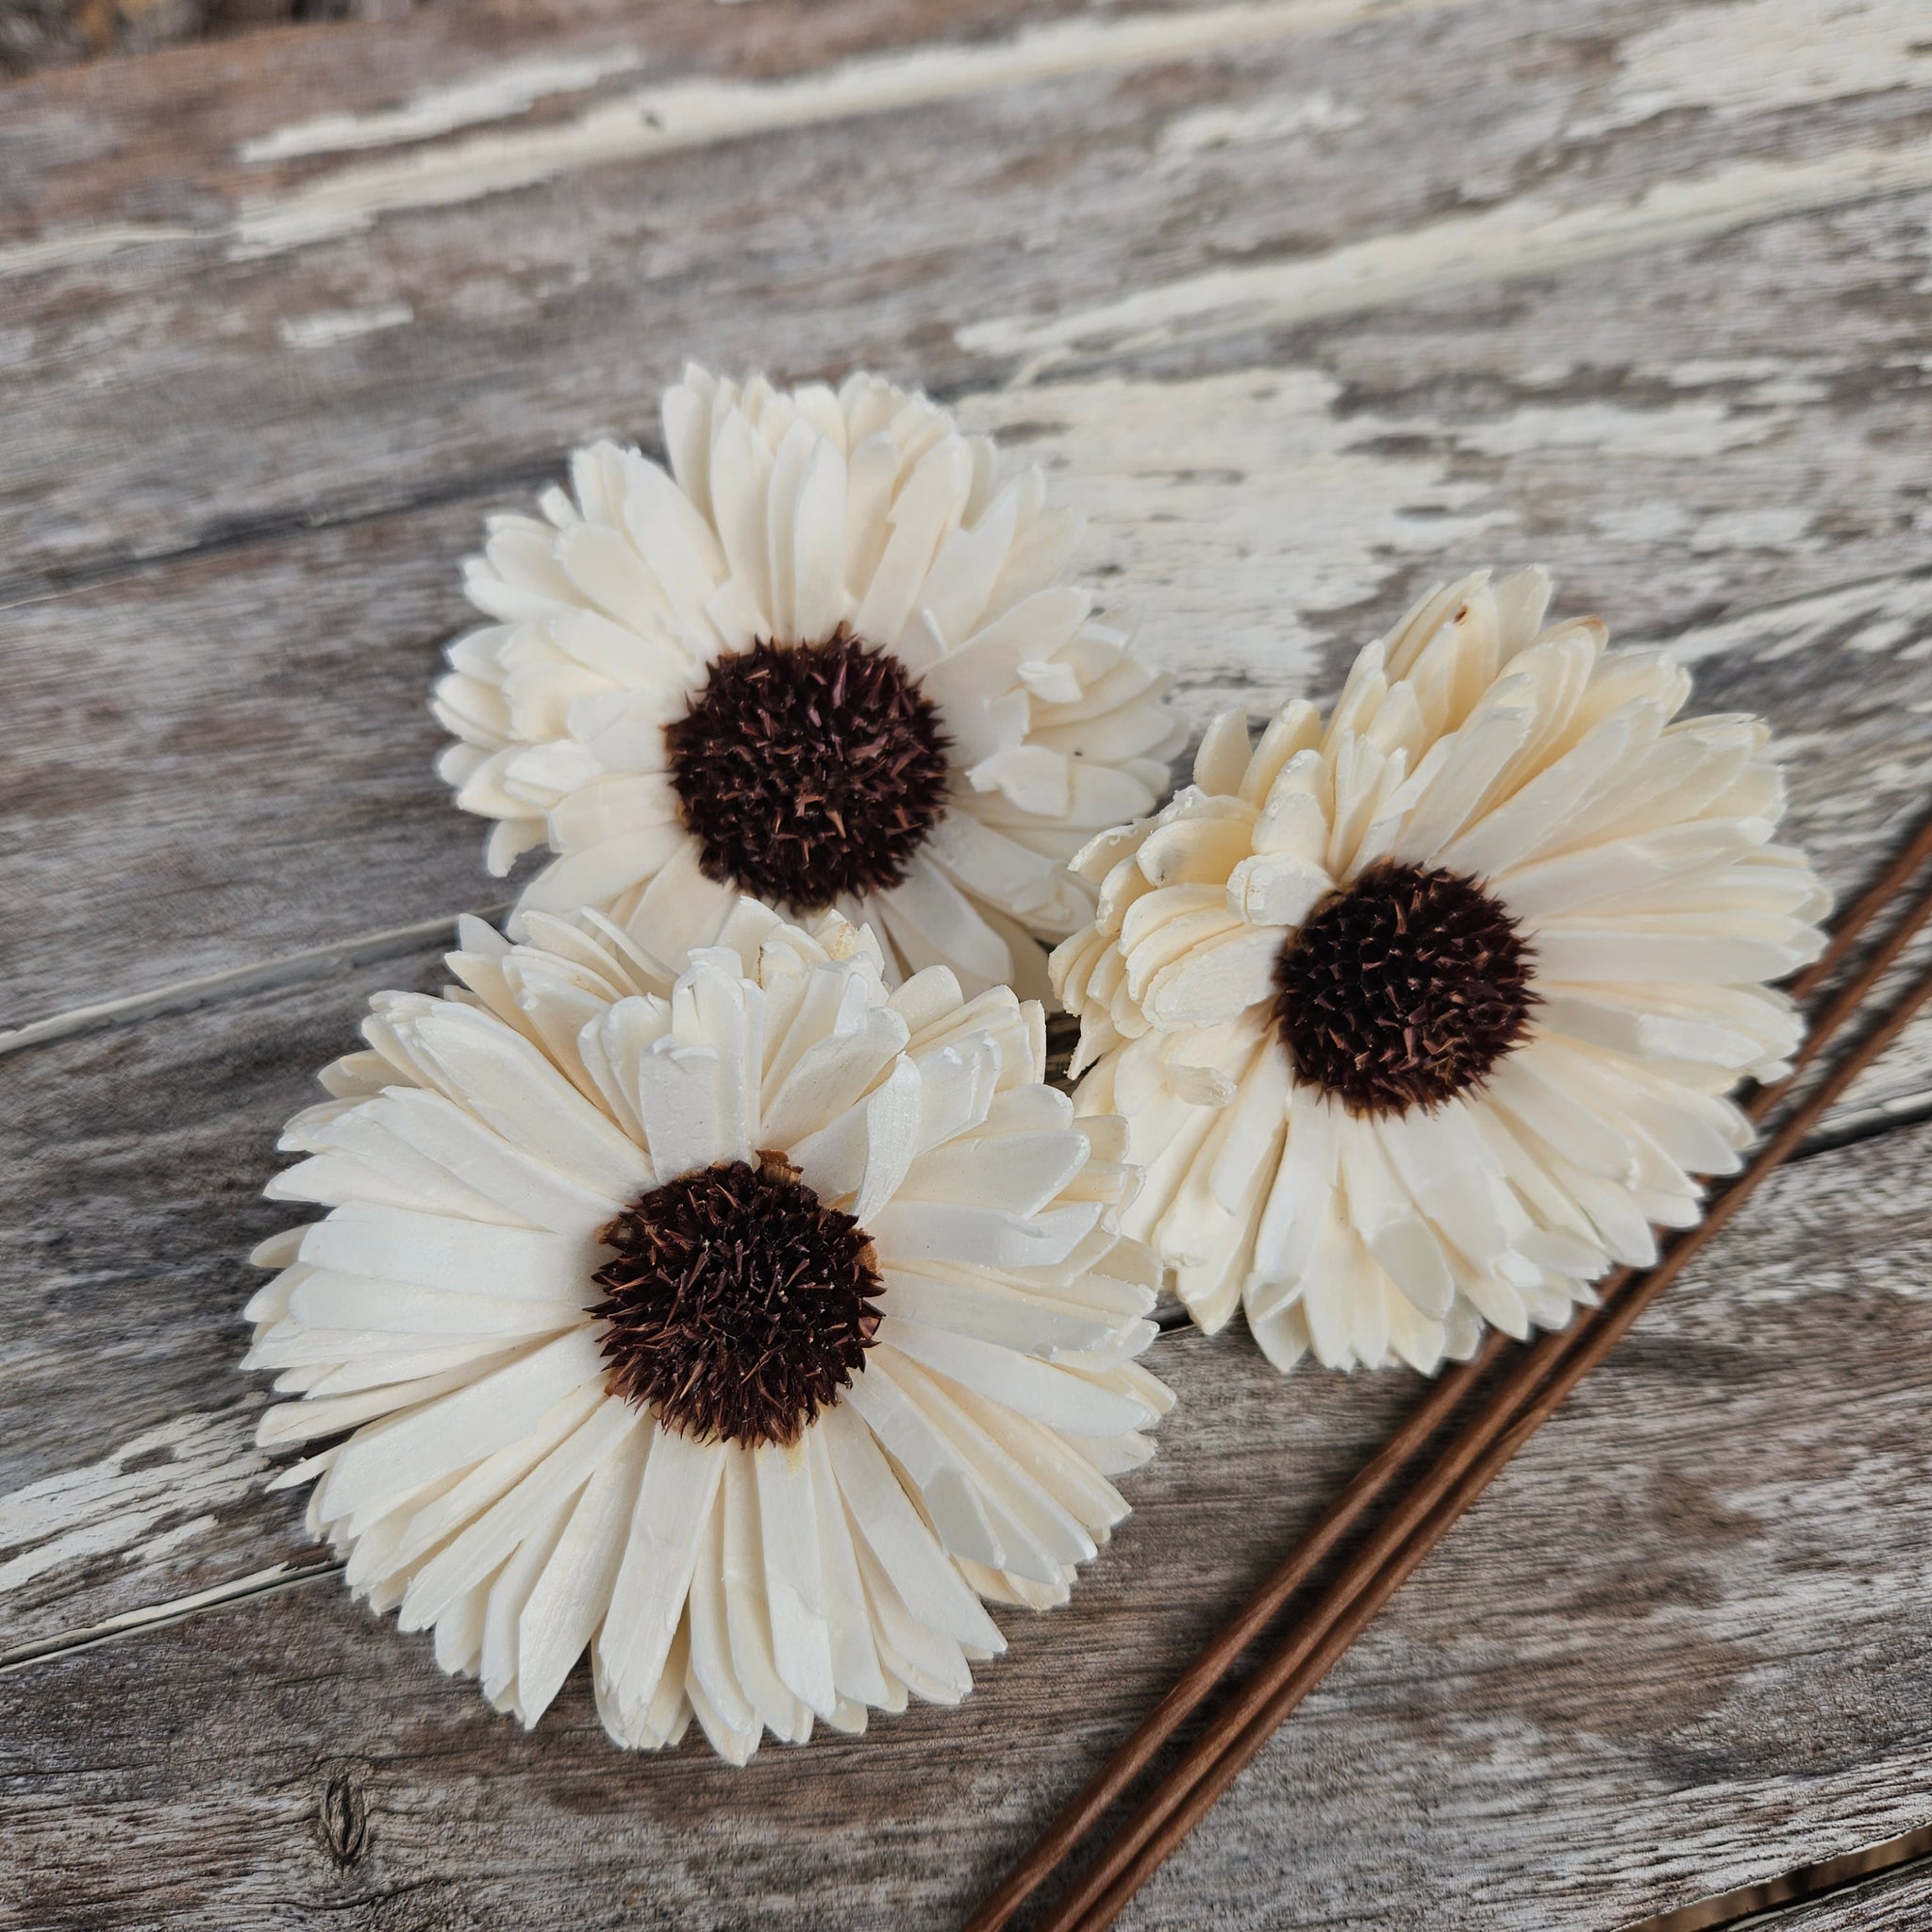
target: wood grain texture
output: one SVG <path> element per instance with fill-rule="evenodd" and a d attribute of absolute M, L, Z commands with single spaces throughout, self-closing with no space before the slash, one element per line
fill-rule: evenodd
<path fill-rule="evenodd" d="M 1273 0 L 1184 17 L 1088 15 L 1042 41 L 1009 24 L 917 56 L 891 8 L 839 36 L 775 0 L 748 37 L 713 10 L 708 35 L 638 42 L 652 91 L 558 111 L 552 96 L 475 127 L 378 150 L 263 160 L 332 93 L 328 69 L 310 67 L 303 104 L 272 88 L 245 131 L 228 105 L 178 136 L 143 87 L 174 108 L 184 77 L 163 58 L 108 97 L 135 135 L 106 167 L 82 103 L 50 81 L 26 90 L 29 149 L 94 150 L 105 183 L 79 227 L 29 159 L 9 281 L 9 327 L 20 346 L 0 383 L 15 448 L 1 509 L 10 578 L 25 586 L 307 518 L 355 515 L 471 480 L 547 470 L 559 445 L 596 427 L 633 429 L 687 353 L 792 374 L 873 362 L 957 392 L 1030 363 L 1040 328 L 1134 291 L 1188 289 L 1186 335 L 1210 320 L 1214 341 L 1315 325 L 1304 285 L 1331 269 L 1344 287 L 1322 301 L 1374 310 L 1536 281 L 1568 262 L 1688 256 L 1707 271 L 1670 309 L 1745 307 L 1728 258 L 1779 213 L 1877 208 L 1872 197 L 1932 184 L 1925 90 L 1852 79 L 1846 100 L 1802 80 L 1840 29 L 1816 24 L 1757 112 L 1720 111 L 1689 94 L 1674 112 L 1639 112 L 1645 70 L 1624 59 L 1670 11 L 1637 0 L 1379 8 L 1355 0 Z M 1296 293 L 1215 305 L 1213 278 L 1233 264 L 1294 266 Z M 771 71 L 718 98 L 724 51 L 749 40 L 776 46 Z M 1836 271 L 1817 285 L 1841 330 L 1888 332 L 1884 302 L 1848 306 Z M 1071 343 L 1087 362 L 1174 333 L 1172 320 Z M 186 98 L 220 98 L 224 50 Z M 1885 20 L 1858 30 L 1903 57 L 1906 41 Z M 1559 359 L 1550 342 L 1515 367 L 1527 378 Z M 1802 274 L 1779 301 L 1795 324 L 1806 303 Z M 1887 362 L 1843 343 L 1867 379 Z M 1368 271 L 1353 252 L 1369 237 L 1384 250 Z M 390 70 L 388 103 L 404 99 L 406 67 Z M 466 84 L 488 94 L 493 70 L 476 65 Z"/>
<path fill-rule="evenodd" d="M 393 15 L 407 9 L 412 0 L 0 0 L 0 74 L 22 74 L 116 54 L 129 54 L 288 21 Z"/>
<path fill-rule="evenodd" d="M 1807 594 L 1848 641 L 1840 661 L 1889 660 L 1884 697 L 1842 741 L 1808 667 L 1714 680 L 1815 744 L 1821 816 L 1800 821 L 1842 882 L 1869 862 L 1870 803 L 1883 824 L 1915 783 L 1924 623 L 1919 582 L 1867 587 L 1924 561 L 1924 447 L 1932 432 L 1919 284 L 1932 270 L 1927 194 L 1792 217 L 1702 244 L 1293 328 L 1261 315 L 1208 343 L 1109 351 L 1121 369 L 960 396 L 965 414 L 1046 461 L 1094 520 L 1084 566 L 1145 613 L 1148 647 L 1177 665 L 1188 710 L 1333 685 L 1346 654 L 1426 578 L 1481 557 L 1546 557 L 1570 606 L 1597 608 L 1625 635 L 1659 635 Z M 494 315 L 487 372 L 423 315 L 357 332 L 398 305 L 350 260 L 308 347 L 209 321 L 222 297 L 198 275 L 179 287 L 195 336 L 165 383 L 118 375 L 92 337 L 82 384 L 56 332 L 19 363 L 13 449 L 25 520 L 8 567 L 32 570 L 34 517 L 81 529 L 30 481 L 40 450 L 118 532 L 92 571 L 157 508 L 201 518 L 252 462 L 274 470 L 254 510 L 139 540 L 215 549 L 0 613 L 18 732 L 3 878 L 39 915 L 10 951 L 0 1024 L 16 1024 L 403 926 L 499 895 L 427 766 L 437 737 L 421 706 L 441 638 L 464 620 L 454 570 L 488 504 L 519 500 L 595 424 L 649 427 L 637 341 L 708 344 L 720 323 L 761 352 L 791 337 L 798 276 L 723 294 L 684 263 L 674 285 L 586 300 L 581 340 L 525 305 Z M 1566 20 L 1308 4 L 1268 18 L 1330 28 L 1147 74 L 1120 73 L 1050 120 L 1061 137 L 1140 146 L 1123 179 L 1199 199 L 1163 229 L 1091 220 L 1092 197 L 1117 192 L 1099 163 L 1034 170 L 1013 160 L 1036 128 L 1024 88 L 971 96 L 990 123 L 940 145 L 996 176 L 1016 227 L 992 219 L 978 177 L 942 208 L 905 154 L 891 163 L 916 191 L 816 232 L 815 276 L 856 311 L 841 352 L 941 379 L 968 366 L 938 352 L 958 274 L 982 293 L 1019 275 L 1037 307 L 1069 250 L 1110 251 L 1105 283 L 1167 274 L 1204 235 L 1246 259 L 1271 245 L 1250 225 L 1307 203 L 1335 231 L 1405 214 L 1346 198 L 1432 193 L 1349 142 L 1381 140 L 1391 49 L 1468 77 L 1470 99 L 1432 81 L 1405 142 L 1519 187 L 1554 124 L 1610 141 L 1587 173 L 1639 166 L 1625 139 L 1665 120 L 1686 169 L 1709 142 L 1829 109 L 1834 139 L 1910 110 L 1910 89 L 1863 96 L 1837 41 L 1883 52 L 1894 25 L 1880 7 L 1773 67 L 1757 114 L 1724 98 L 1644 117 L 1645 103 L 1715 85 L 1660 57 L 1645 8 L 1577 15 L 1619 31 L 1580 47 Z M 303 42 L 294 80 L 192 92 L 176 144 L 230 165 L 251 112 L 258 140 L 360 155 L 461 114 L 549 125 L 525 42 L 490 84 L 457 8 L 383 29 L 378 41 L 425 79 L 401 105 L 358 31 Z M 165 60 L 23 94 L 26 147 L 92 105 L 111 109 L 129 158 L 165 171 L 165 127 L 138 99 L 182 78 Z M 529 242 L 607 268 L 636 257 L 595 225 L 658 207 L 616 162 L 600 215 L 573 192 L 491 200 L 489 220 L 535 224 Z M 744 158 L 729 143 L 677 159 L 680 248 L 718 231 L 707 195 L 742 194 Z M 590 7 L 547 19 L 549 81 L 615 59 L 608 14 Z M 832 9 L 821 25 L 834 55 L 875 42 L 900 61 L 915 15 Z M 99 286 L 81 308 L 144 358 L 158 350 L 143 294 Z M 947 234 L 945 257 L 882 282 L 865 256 L 917 232 Z M 411 246 L 502 248 L 461 207 L 424 216 Z M 351 500 L 328 492 L 362 460 L 358 408 L 380 425 L 382 491 Z M 782 5 L 758 10 L 778 71 L 817 45 Z M 556 376 L 584 388 L 510 434 L 516 397 Z M 848 160 L 868 168 L 884 137 L 847 121 L 819 130 Z M 36 410 L 73 406 L 112 416 L 36 430 Z M 1755 663 L 1749 619 L 1716 632 L 1724 653 Z M 298 248 L 247 273 L 307 274 L 322 258 Z M 383 516 L 368 506 L 413 491 L 452 500 Z M 248 427 L 249 397 L 276 391 L 267 440 Z M 489 444 L 458 446 L 466 408 L 488 420 Z M 668 292 L 690 305 L 686 322 L 649 327 Z M 115 481 L 122 459 L 160 466 L 150 485 Z M 1017 44 L 1013 18 L 987 17 L 987 45 Z M 1850 789 L 1836 758 L 1855 745 L 1869 781 Z M 312 111 L 323 82 L 346 90 L 332 121 Z M 701 21 L 674 9 L 666 30 L 702 42 Z M 104 216 L 121 188 L 92 160 Z M 864 330 L 903 328 L 896 354 Z M 188 372 L 206 354 L 218 394 Z"/>
<path fill-rule="evenodd" d="M 1851 890 L 1923 808 L 1932 704 L 1932 55 L 1912 0 L 1286 0 L 1093 10 L 1054 1 L 481 2 L 379 26 L 321 29 L 79 70 L 0 92 L 0 631 L 9 721 L 0 870 L 9 921 L 0 1026 L 128 1001 L 116 1026 L 0 1058 L 0 1927 L 902 1924 L 957 1919 L 1412 1399 L 1407 1378 L 1274 1377 L 1243 1338 L 1166 1337 L 1157 1363 L 1183 1395 L 1115 1547 L 1054 1620 L 1021 1617 L 972 1701 L 725 1773 L 696 1752 L 642 1763 L 608 1750 L 579 1683 L 527 1738 L 327 1580 L 248 1443 L 263 1390 L 233 1370 L 274 1135 L 378 985 L 431 982 L 436 922 L 503 894 L 435 779 L 425 696 L 482 510 L 525 496 L 588 433 L 650 434 L 657 388 L 688 353 L 794 376 L 870 361 L 943 393 L 1091 512 L 1082 566 L 1144 618 L 1189 713 L 1334 687 L 1346 656 L 1426 579 L 1477 559 L 1551 561 L 1562 598 L 1691 660 L 1703 708 L 1765 710 L 1788 741 L 1794 834 Z M 1486 1500 L 1136 1907 L 1133 1926 L 1611 1927 L 1925 1823 L 1928 1459 L 1927 1028 L 1855 1094 L 1835 1146 L 1789 1171 Z M 1805 1932 L 1921 1923 L 1922 1877 L 1806 1912 Z"/>
<path fill-rule="evenodd" d="M 259 1276 L 244 1255 L 262 1237 L 304 1216 L 259 1199 L 282 1121 L 315 1097 L 314 1070 L 351 1045 L 370 990 L 436 984 L 441 961 L 432 950 L 326 982 L 28 1053 L 8 1066 L 9 1105 L 0 1124 L 0 1194 L 9 1206 L 0 1231 L 0 1324 L 7 1373 L 0 1379 L 0 1660 L 51 1640 L 315 1555 L 287 1502 L 262 1493 L 267 1464 L 251 1447 L 264 1384 L 234 1370 L 246 1340 L 239 1312 Z"/>
<path fill-rule="evenodd" d="M 1137 1905 L 1132 1926 L 1603 1927 L 1762 1874 L 1767 1844 L 1801 1862 L 1922 1823 L 1918 1765 L 1932 1743 L 1932 1683 L 1924 1624 L 1932 1569 L 1915 1500 L 1932 1474 L 1921 1396 L 1932 1357 L 1924 1283 L 1932 1244 L 1914 1195 L 1932 1129 L 1811 1158 L 1787 1173 L 1524 1455 Z M 1155 1463 L 1132 1482 L 1135 1513 L 1063 1613 L 1009 1619 L 1012 1645 L 962 1709 L 882 1721 L 861 1744 L 825 1739 L 730 1774 L 696 1750 L 660 1760 L 618 1758 L 598 1734 L 580 1678 L 528 1738 L 326 1579 L 0 1676 L 0 1778 L 19 1781 L 1 1854 L 19 1925 L 397 1925 L 691 1924 L 883 1926 L 956 1919 L 1408 1399 L 1404 1378 L 1273 1377 L 1245 1341 L 1180 1334 L 1157 1344 L 1160 1369 L 1183 1392 Z"/>

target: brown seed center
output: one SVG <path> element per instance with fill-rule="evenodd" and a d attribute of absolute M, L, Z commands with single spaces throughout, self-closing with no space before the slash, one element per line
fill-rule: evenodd
<path fill-rule="evenodd" d="M 652 1190 L 598 1233 L 618 1254 L 593 1278 L 608 1297 L 591 1311 L 609 1324 L 603 1341 L 610 1391 L 657 1413 L 666 1426 L 701 1440 L 791 1443 L 840 1394 L 861 1365 L 880 1317 L 872 1300 L 882 1289 L 870 1239 L 852 1216 L 824 1207 L 783 1155 L 764 1151 L 752 1162 L 721 1162 Z"/>
<path fill-rule="evenodd" d="M 1276 962 L 1274 1020 L 1298 1078 L 1336 1094 L 1352 1111 L 1399 1113 L 1415 1107 L 1433 1108 L 1485 1082 L 1498 1062 L 1524 1040 L 1538 997 L 1531 986 L 1533 955 L 1506 909 L 1473 879 L 1451 872 L 1386 862 L 1371 868 L 1289 935 Z"/>
<path fill-rule="evenodd" d="M 766 641 L 718 660 L 688 713 L 666 728 L 671 779 L 707 875 L 793 910 L 819 911 L 845 895 L 859 895 L 894 887 L 940 815 L 945 796 L 948 742 L 936 709 L 897 658 L 841 632 L 823 642 L 784 646 Z"/>

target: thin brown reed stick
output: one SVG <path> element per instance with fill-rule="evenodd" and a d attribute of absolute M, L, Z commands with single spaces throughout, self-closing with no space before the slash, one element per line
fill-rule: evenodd
<path fill-rule="evenodd" d="M 1872 920 L 1890 908 L 1925 861 L 1932 857 L 1932 813 L 1928 813 L 1878 876 L 1848 911 L 1840 915 L 1828 945 L 1818 960 L 1794 978 L 1786 990 L 1801 1005 L 1839 968 Z M 1824 1028 L 1825 1015 L 1822 1015 L 1812 1030 L 1814 1036 Z"/>
<path fill-rule="evenodd" d="M 1458 1407 L 1507 1343 L 1505 1335 L 1491 1330 L 1474 1357 L 1439 1376 L 1415 1408 L 1326 1508 L 1307 1535 L 1268 1576 L 1084 1789 L 1074 1798 L 968 1923 L 964 1932 L 997 1932 L 1117 1800 L 1191 1713 L 1216 1689 L 1248 1647 L 1302 1588 L 1337 1543 Z"/>
<path fill-rule="evenodd" d="M 1324 1591 L 1313 1609 L 1208 1726 L 1103 1852 L 1077 1890 L 1045 1924 L 1044 1932 L 1104 1932 L 1144 1881 L 1184 1839 L 1380 1607 L 1564 1399 L 1800 1143 L 1824 1114 L 1898 1036 L 1932 996 L 1932 970 L 1928 970 L 1787 1120 L 1740 1174 L 1720 1192 L 1702 1223 L 1673 1241 L 1661 1260 L 1582 1331 L 1583 1336 L 1507 1427 L 1484 1438 L 1471 1430 L 1451 1442 L 1441 1463 L 1449 1479 L 1419 1486 Z M 1927 891 L 1907 923 L 1914 931 L 1932 915 L 1932 891 Z M 1858 979 L 1876 979 L 1870 966 Z"/>
<path fill-rule="evenodd" d="M 1247 1648 L 1302 1588 L 1336 1544 L 1381 1497 L 1480 1381 L 1506 1346 L 1505 1337 L 1491 1330 L 1475 1357 L 1444 1372 L 1386 1444 L 1357 1472 L 1304 1539 L 1270 1574 L 1089 1783 L 1076 1794 L 968 1923 L 964 1932 L 1000 1932 L 1023 1905 L 1057 1870 L 1192 1712 L 1215 1690 Z M 1868 925 L 1932 853 L 1931 813 L 1880 877 L 1838 923 L 1824 954 L 1790 988 L 1800 1000 L 1832 974 L 1853 950 Z M 1755 1096 L 1750 1111 L 1757 1120 L 1824 1045 L 1910 937 L 1904 929 L 1889 942 L 1882 962 L 1837 999 L 1811 1029 L 1786 1081 Z M 1525 1375 L 1526 1363 L 1493 1393 L 1499 1430 L 1557 1357 L 1555 1353 Z M 1627 1268 L 1605 1280 L 1599 1297 L 1607 1302 L 1629 1279 Z M 1568 1349 L 1586 1317 L 1554 1340 Z"/>

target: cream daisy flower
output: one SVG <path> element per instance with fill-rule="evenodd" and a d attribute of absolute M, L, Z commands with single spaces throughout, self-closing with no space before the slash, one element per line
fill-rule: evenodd
<path fill-rule="evenodd" d="M 1284 706 L 1253 749 L 1241 713 L 1217 718 L 1201 744 L 1193 783 L 1155 818 L 1102 835 L 1074 863 L 1100 889 L 1097 923 L 1055 952 L 1053 980 L 1080 1024 L 1081 1108 L 1129 1119 L 1131 1157 L 1148 1172 L 1126 1225 L 1155 1242 L 1199 1324 L 1216 1330 L 1241 1302 L 1261 1346 L 1285 1370 L 1308 1350 L 1335 1367 L 1404 1360 L 1425 1372 L 1473 1350 L 1484 1321 L 1518 1335 L 1560 1324 L 1607 1265 L 1654 1259 L 1652 1224 L 1681 1227 L 1699 1217 L 1699 1175 L 1733 1172 L 1752 1130 L 1724 1095 L 1742 1076 L 1775 1077 L 1801 1031 L 1790 1001 L 1764 985 L 1817 957 L 1825 896 L 1803 855 L 1770 842 L 1785 799 L 1762 723 L 1740 715 L 1674 720 L 1690 693 L 1690 677 L 1660 650 L 1607 651 L 1603 625 L 1582 619 L 1542 629 L 1549 580 L 1534 570 L 1491 585 L 1486 573 L 1432 592 L 1357 659 L 1327 724 L 1304 701 Z"/>
<path fill-rule="evenodd" d="M 1158 1264 L 1118 1228 L 1136 1176 L 1119 1158 L 1125 1133 L 1042 1085 L 1042 1016 L 1003 989 L 966 1001 L 949 971 L 928 968 L 888 993 L 873 937 L 829 916 L 808 935 L 746 901 L 675 976 L 593 914 L 574 924 L 533 912 L 524 946 L 467 920 L 449 995 L 378 994 L 358 1051 L 325 1071 L 331 1099 L 296 1116 L 282 1144 L 306 1155 L 268 1192 L 331 1209 L 256 1252 L 277 1274 L 250 1303 L 254 1365 L 296 1398 L 266 1411 L 259 1441 L 272 1449 L 341 1437 L 277 1479 L 314 1482 L 309 1524 L 346 1558 L 349 1585 L 411 1630 L 432 1627 L 443 1668 L 479 1674 L 490 1701 L 533 1724 L 588 1645 L 602 1721 L 619 1744 L 650 1749 L 678 1740 L 693 1716 L 721 1756 L 742 1763 L 764 1733 L 803 1741 L 817 1719 L 850 1732 L 911 1696 L 956 1703 L 1004 1640 L 981 1602 L 1054 1606 L 1126 1508 L 1108 1478 L 1141 1463 L 1171 1395 L 1133 1359 L 1149 1342 Z"/>
<path fill-rule="evenodd" d="M 558 857 L 523 892 L 522 912 L 600 908 L 649 945 L 675 949 L 713 931 L 740 891 L 797 914 L 835 908 L 882 935 L 891 975 L 946 963 L 971 993 L 1000 983 L 1044 992 L 1042 948 L 1090 918 L 1092 899 L 1063 865 L 1096 829 L 1149 810 L 1164 793 L 1179 732 L 1159 696 L 1166 679 L 1130 653 L 1124 632 L 1091 616 L 1090 593 L 1059 579 L 1077 525 L 1048 506 L 1038 468 L 996 483 L 994 449 L 927 400 L 871 376 L 784 392 L 757 378 L 741 388 L 691 367 L 662 403 L 670 475 L 634 449 L 600 441 L 572 459 L 573 492 L 546 491 L 542 517 L 497 516 L 467 574 L 469 598 L 495 622 L 455 641 L 435 710 L 459 740 L 439 767 L 464 808 L 497 821 L 487 856 L 497 874 L 546 840 Z"/>

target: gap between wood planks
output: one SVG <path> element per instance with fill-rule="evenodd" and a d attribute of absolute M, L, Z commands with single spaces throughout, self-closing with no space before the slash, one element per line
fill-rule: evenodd
<path fill-rule="evenodd" d="M 1746 1926 L 1768 1924 L 1789 1913 L 1836 1896 L 1878 1890 L 1916 1868 L 1932 1865 L 1932 1824 L 1907 1833 L 1760 1881 L 1707 1897 L 1625 1925 L 1619 1932 L 1742 1932 Z"/>
<path fill-rule="evenodd" d="M 344 1566 L 341 1561 L 326 1558 L 306 1563 L 281 1564 L 177 1598 L 145 1606 L 98 1623 L 0 1652 L 0 1676 L 131 1636 L 186 1621 L 204 1612 L 277 1593 L 322 1579 L 340 1575 Z"/>
<path fill-rule="evenodd" d="M 114 555 L 27 572 L 10 578 L 0 577 L 0 613 L 137 578 L 147 573 L 325 531 L 344 529 L 495 493 L 528 497 L 557 480 L 568 452 L 559 449 L 543 460 L 532 459 L 495 467 L 391 495 L 371 495 L 325 503 L 310 508 L 226 523 L 189 542 L 132 556 Z M 661 448 L 645 446 L 645 454 L 661 458 Z"/>

